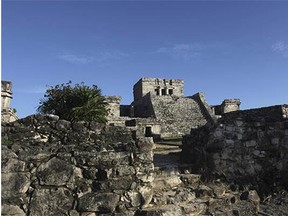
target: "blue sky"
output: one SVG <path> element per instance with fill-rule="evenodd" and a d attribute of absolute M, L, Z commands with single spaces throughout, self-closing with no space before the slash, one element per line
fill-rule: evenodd
<path fill-rule="evenodd" d="M 43 96 L 47 85 L 51 86 L 71 80 L 75 83 L 84 82 L 89 85 L 96 84 L 101 88 L 104 95 L 122 95 L 122 104 L 130 104 L 133 98 L 133 85 L 142 77 L 151 77 L 183 79 L 185 84 L 184 93 L 187 96 L 200 92 L 205 92 L 207 102 L 212 105 L 219 104 L 226 98 L 241 98 L 241 109 L 288 103 L 288 1 L 127 1 L 4 1 L 2 3 L 2 80 L 9 80 L 13 82 L 13 100 L 11 106 L 16 108 L 20 117 L 35 113 L 40 100 Z"/>

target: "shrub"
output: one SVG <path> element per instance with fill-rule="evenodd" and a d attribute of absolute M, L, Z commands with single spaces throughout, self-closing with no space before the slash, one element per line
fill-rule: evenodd
<path fill-rule="evenodd" d="M 91 88 L 83 83 L 72 86 L 72 82 L 70 81 L 65 84 L 60 84 L 53 87 L 51 86 L 47 89 L 43 99 L 40 100 L 40 104 L 37 109 L 38 112 L 44 114 L 52 114 L 57 115 L 61 118 L 71 121 L 93 121 L 103 123 L 107 122 L 106 118 L 108 113 L 107 107 L 107 103 L 105 101 L 105 97 L 101 95 L 101 90 L 94 84 Z"/>

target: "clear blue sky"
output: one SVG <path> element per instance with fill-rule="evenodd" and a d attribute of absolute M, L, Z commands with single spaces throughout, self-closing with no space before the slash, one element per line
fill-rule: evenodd
<path fill-rule="evenodd" d="M 13 82 L 14 97 L 11 106 L 16 108 L 20 117 L 35 113 L 40 100 L 43 96 L 47 85 L 53 85 L 66 82 L 70 80 L 75 83 L 84 82 L 89 85 L 96 84 L 101 88 L 104 95 L 122 95 L 122 104 L 131 104 L 133 92 L 133 85 L 142 77 L 151 77 L 183 79 L 185 83 L 184 92 L 187 97 L 200 91 L 205 93 L 208 104 L 220 104 L 224 98 L 241 98 L 241 109 L 288 103 L 288 1 L 119 1 L 3 1 L 2 3 L 2 80 L 9 80 Z"/>

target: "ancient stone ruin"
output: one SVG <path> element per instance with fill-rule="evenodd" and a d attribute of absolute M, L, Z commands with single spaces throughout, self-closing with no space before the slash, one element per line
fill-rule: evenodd
<path fill-rule="evenodd" d="M 288 163 L 288 104 L 249 110 L 239 110 L 240 101 L 236 99 L 225 99 L 221 105 L 211 106 L 207 104 L 203 92 L 187 97 L 183 96 L 183 81 L 179 80 L 142 78 L 134 85 L 134 101 L 129 105 L 120 105 L 121 98 L 113 96 L 106 97 L 110 110 L 107 125 L 91 122 L 70 122 L 53 115 L 32 115 L 22 119 L 5 123 L 2 120 L 1 164 L 2 200 L 2 215 L 16 216 L 66 215 L 70 216 L 123 215 L 143 215 L 147 216 L 170 215 L 210 215 L 236 215 L 287 215 L 288 207 L 287 183 Z M 181 140 L 183 135 L 182 145 L 176 143 L 174 139 Z M 2 86 L 2 106 L 3 104 L 3 90 Z"/>
<path fill-rule="evenodd" d="M 12 98 L 12 83 L 9 81 L 1 81 L 1 122 L 9 122 L 17 120 L 18 118 L 16 113 L 15 110 L 10 108 L 10 102 Z"/>
<path fill-rule="evenodd" d="M 109 116 L 109 123 L 116 125 L 127 125 L 132 126 L 133 122 L 135 127 L 147 136 L 162 137 L 180 136 L 189 133 L 191 128 L 197 128 L 217 119 L 217 115 L 241 109 L 240 108 L 240 99 L 225 99 L 222 104 L 218 106 L 209 106 L 206 101 L 204 93 L 198 93 L 191 96 L 183 96 L 184 80 L 149 78 L 142 78 L 133 86 L 134 101 L 129 105 L 120 105 L 121 97 L 117 96 L 107 97 L 107 101 L 109 105 L 111 112 Z M 137 125 L 141 125 L 141 129 L 137 128 Z"/>

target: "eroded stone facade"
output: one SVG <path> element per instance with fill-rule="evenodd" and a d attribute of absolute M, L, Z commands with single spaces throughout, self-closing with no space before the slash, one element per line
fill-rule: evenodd
<path fill-rule="evenodd" d="M 198 93 L 192 96 L 185 97 L 183 94 L 184 82 L 183 80 L 169 79 L 145 78 L 141 78 L 134 86 L 134 100 L 130 106 L 130 117 L 147 118 L 155 118 L 160 124 L 160 131 L 161 137 L 181 136 L 190 132 L 190 128 L 197 128 L 204 125 L 210 121 L 214 121 L 217 117 L 215 114 L 213 107 L 209 106 L 206 101 L 204 93 Z M 239 110 L 240 100 L 225 100 L 221 106 L 224 111 L 221 113 Z M 127 117 L 128 110 L 127 105 L 125 108 Z"/>
<path fill-rule="evenodd" d="M 1 81 L 1 122 L 11 122 L 17 120 L 18 118 L 16 113 L 15 110 L 10 108 L 10 104 L 12 97 L 12 83 L 9 81 Z"/>
<path fill-rule="evenodd" d="M 142 78 L 133 86 L 134 101 L 136 101 L 140 99 L 149 93 L 152 95 L 163 96 L 168 95 L 172 96 L 172 95 L 180 97 L 184 96 L 183 95 L 184 80 L 173 79 L 169 79 L 149 78 Z"/>

